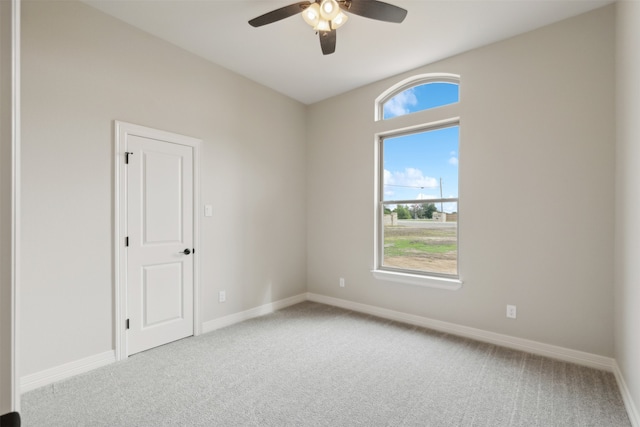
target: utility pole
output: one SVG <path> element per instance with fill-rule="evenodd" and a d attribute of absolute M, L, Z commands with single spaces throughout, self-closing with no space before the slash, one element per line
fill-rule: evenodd
<path fill-rule="evenodd" d="M 442 184 L 442 179 L 440 176 L 440 199 L 444 198 L 443 197 Z M 443 213 L 443 204 L 441 200 L 441 208 L 440 212 Z"/>

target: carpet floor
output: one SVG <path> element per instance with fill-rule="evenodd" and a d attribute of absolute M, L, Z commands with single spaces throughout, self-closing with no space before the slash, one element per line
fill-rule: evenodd
<path fill-rule="evenodd" d="M 610 373 L 324 305 L 305 302 L 277 312 L 196 337 L 185 339 L 132 356 L 126 360 L 24 394 L 22 398 L 23 425 L 27 427 L 52 426 L 450 426 L 532 426 L 549 427 L 572 426 L 630 426 L 614 376 Z"/>

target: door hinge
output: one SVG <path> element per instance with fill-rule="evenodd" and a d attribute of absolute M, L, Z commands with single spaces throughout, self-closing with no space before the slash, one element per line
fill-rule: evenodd
<path fill-rule="evenodd" d="M 129 156 L 135 154 L 132 152 L 125 152 L 125 164 L 129 164 Z"/>
<path fill-rule="evenodd" d="M 125 237 L 125 246 L 128 247 L 129 245 L 129 237 L 127 237 L 129 236 Z"/>
<path fill-rule="evenodd" d="M 127 330 L 130 329 L 130 320 L 128 319 L 126 319 L 126 328 Z"/>

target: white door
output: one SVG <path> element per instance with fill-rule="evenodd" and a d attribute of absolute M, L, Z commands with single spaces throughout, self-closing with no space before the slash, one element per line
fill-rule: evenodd
<path fill-rule="evenodd" d="M 127 215 L 126 280 L 126 312 L 128 320 L 127 341 L 127 354 L 129 355 L 193 335 L 194 246 L 193 199 L 194 195 L 193 147 L 134 135 L 128 135 L 126 143 L 128 162 L 126 166 Z"/>

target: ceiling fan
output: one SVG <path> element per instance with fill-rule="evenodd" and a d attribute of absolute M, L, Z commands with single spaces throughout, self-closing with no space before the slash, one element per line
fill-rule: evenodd
<path fill-rule="evenodd" d="M 376 20 L 394 23 L 401 23 L 407 15 L 407 10 L 378 0 L 316 0 L 314 1 L 302 1 L 274 10 L 250 20 L 249 24 L 254 27 L 258 27 L 272 23 L 300 13 L 306 22 L 318 33 L 323 54 L 327 55 L 335 52 L 336 40 L 336 30 L 347 21 L 348 16 L 345 12 Z"/>

